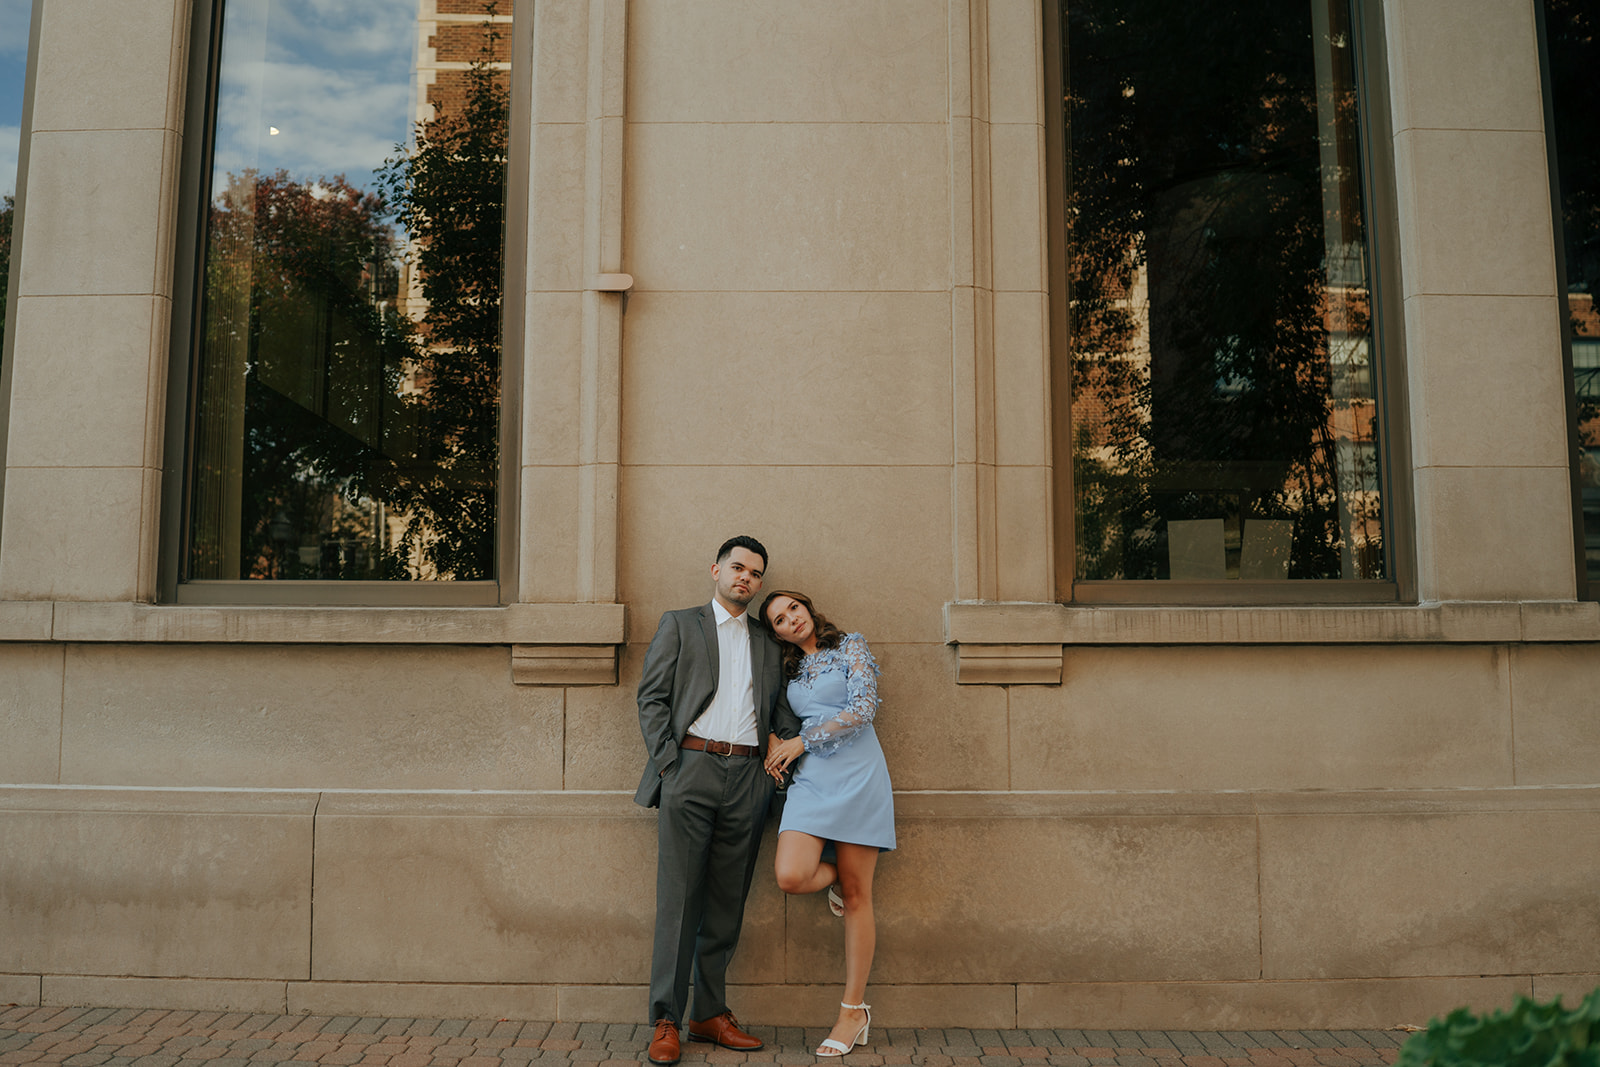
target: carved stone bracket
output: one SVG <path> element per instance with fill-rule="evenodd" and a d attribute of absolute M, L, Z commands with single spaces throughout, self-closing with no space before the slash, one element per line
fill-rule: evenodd
<path fill-rule="evenodd" d="M 956 646 L 958 654 L 957 684 L 1018 685 L 1024 684 L 1045 685 L 1060 685 L 1062 680 L 1064 657 L 1062 644 L 961 644 Z"/>
<path fill-rule="evenodd" d="M 585 686 L 616 685 L 618 681 L 618 645 L 512 645 L 512 679 L 516 685 L 542 686 Z"/>

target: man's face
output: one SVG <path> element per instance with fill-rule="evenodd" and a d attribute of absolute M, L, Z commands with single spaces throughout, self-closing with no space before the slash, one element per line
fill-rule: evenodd
<path fill-rule="evenodd" d="M 764 564 L 761 556 L 745 548 L 735 546 L 725 559 L 713 565 L 710 571 L 715 584 L 715 596 L 727 611 L 736 615 L 741 614 L 750 601 L 761 589 L 764 570 Z"/>

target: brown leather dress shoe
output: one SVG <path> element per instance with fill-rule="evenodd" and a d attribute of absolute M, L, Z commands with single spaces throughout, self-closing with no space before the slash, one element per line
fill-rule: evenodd
<path fill-rule="evenodd" d="M 741 1051 L 757 1050 L 763 1047 L 763 1042 L 740 1029 L 732 1012 L 728 1011 L 709 1019 L 689 1022 L 689 1035 L 691 1040 L 714 1043 L 725 1048 Z"/>
<path fill-rule="evenodd" d="M 663 1018 L 655 1022 L 655 1029 L 647 1053 L 650 1062 L 663 1065 L 674 1064 L 680 1059 L 680 1039 L 678 1029 L 671 1019 Z"/>

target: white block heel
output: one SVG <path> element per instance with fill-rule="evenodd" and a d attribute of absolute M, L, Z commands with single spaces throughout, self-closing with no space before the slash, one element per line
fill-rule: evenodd
<path fill-rule="evenodd" d="M 819 1057 L 835 1057 L 842 1056 L 850 1052 L 852 1047 L 866 1044 L 869 1037 L 871 1017 L 869 1004 L 852 1004 L 841 1002 L 841 1007 L 851 1010 L 864 1010 L 867 1014 L 867 1018 L 851 1043 L 847 1044 L 830 1038 L 824 1040 L 814 1054 Z"/>

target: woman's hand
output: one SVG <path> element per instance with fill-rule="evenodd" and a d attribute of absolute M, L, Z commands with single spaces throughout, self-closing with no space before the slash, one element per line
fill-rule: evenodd
<path fill-rule="evenodd" d="M 777 781 L 781 782 L 783 776 L 794 760 L 804 753 L 804 741 L 798 737 L 785 740 L 780 738 L 775 733 L 769 736 L 768 747 L 764 765 L 767 772 Z"/>

